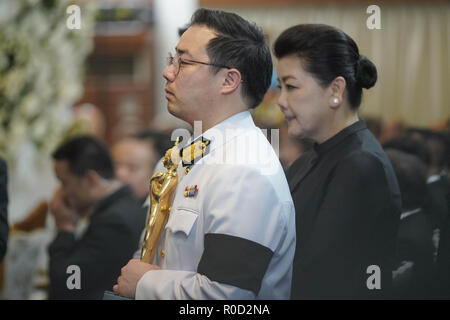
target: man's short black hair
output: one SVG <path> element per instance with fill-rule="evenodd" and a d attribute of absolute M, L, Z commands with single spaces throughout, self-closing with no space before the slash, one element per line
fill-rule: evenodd
<path fill-rule="evenodd" d="M 91 136 L 79 136 L 65 142 L 61 145 L 53 152 L 52 156 L 54 160 L 68 160 L 70 172 L 78 176 L 84 176 L 88 170 L 92 170 L 98 173 L 102 177 L 106 179 L 111 179 L 115 178 L 113 163 L 107 146 L 99 140 Z"/>
<path fill-rule="evenodd" d="M 169 135 L 162 132 L 156 131 L 150 129 L 146 129 L 139 132 L 132 137 L 134 139 L 152 145 L 157 153 L 157 160 L 164 156 L 167 150 L 171 148 L 173 145 Z"/>
<path fill-rule="evenodd" d="M 409 136 L 414 136 L 419 138 L 425 145 L 428 149 L 430 153 L 431 161 L 431 165 L 436 167 L 441 170 L 443 170 L 447 164 L 450 152 L 450 146 L 448 141 L 445 135 L 441 132 L 435 131 L 425 128 L 408 128 L 406 132 Z"/>
<path fill-rule="evenodd" d="M 401 194 L 403 210 L 410 210 L 418 208 L 423 205 L 428 193 L 426 181 L 427 173 L 427 169 L 425 165 L 417 156 L 395 149 L 386 149 L 385 151 L 391 163 L 397 178 Z"/>
<path fill-rule="evenodd" d="M 407 134 L 402 134 L 389 140 L 383 143 L 383 149 L 394 149 L 411 154 L 418 157 L 428 168 L 431 164 L 431 156 L 429 151 L 427 147 L 421 142 Z"/>
<path fill-rule="evenodd" d="M 242 86 L 243 96 L 249 106 L 253 108 L 259 105 L 262 101 L 270 85 L 273 68 L 270 50 L 266 42 L 262 29 L 255 24 L 247 21 L 236 14 L 217 10 L 212 10 L 201 8 L 196 11 L 193 15 L 189 26 L 198 25 L 202 25 L 207 27 L 218 33 L 217 37 L 211 39 L 207 46 L 207 52 L 212 64 L 223 65 L 240 70 L 243 81 Z M 221 69 L 213 67 L 214 72 L 218 72 Z"/>

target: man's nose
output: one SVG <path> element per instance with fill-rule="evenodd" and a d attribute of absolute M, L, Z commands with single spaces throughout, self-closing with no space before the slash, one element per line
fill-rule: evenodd
<path fill-rule="evenodd" d="M 174 81 L 176 76 L 175 69 L 173 65 L 168 65 L 164 70 L 162 74 L 165 79 L 169 82 L 173 82 Z"/>
<path fill-rule="evenodd" d="M 122 166 L 116 166 L 116 173 L 117 177 L 120 181 L 124 182 L 126 181 L 129 174 L 129 173 L 126 167 Z"/>

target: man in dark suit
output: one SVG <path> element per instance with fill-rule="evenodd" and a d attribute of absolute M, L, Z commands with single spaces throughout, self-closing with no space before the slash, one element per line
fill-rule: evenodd
<path fill-rule="evenodd" d="M 8 198 L 7 189 L 7 169 L 6 164 L 3 159 L 0 158 L 0 261 L 2 261 L 6 252 L 9 229 L 7 217 Z"/>
<path fill-rule="evenodd" d="M 439 245 L 439 249 L 437 257 L 437 274 L 435 286 L 436 292 L 435 298 L 442 299 L 450 299 L 450 215 L 448 215 L 445 220 L 441 232 Z M 450 209 L 450 191 L 447 195 L 447 205 Z"/>
<path fill-rule="evenodd" d="M 393 280 L 394 298 L 405 299 L 422 299 L 430 297 L 432 281 L 434 276 L 433 269 L 433 255 L 434 249 L 432 239 L 432 226 L 426 214 L 422 209 L 427 193 L 426 177 L 427 173 L 427 167 L 418 157 L 395 149 L 386 149 L 386 152 L 391 162 L 398 180 L 402 198 L 402 212 L 400 220 L 397 248 L 397 253 L 396 266 L 393 275 Z"/>
<path fill-rule="evenodd" d="M 145 213 L 134 197 L 130 188 L 121 184 L 115 178 L 112 160 L 106 146 L 94 138 L 85 136 L 72 139 L 58 148 L 53 154 L 55 173 L 61 183 L 61 188 L 56 191 L 51 204 L 51 209 L 59 233 L 49 247 L 50 261 L 49 273 L 50 279 L 49 299 L 102 299 L 104 290 L 110 290 L 120 274 L 120 269 L 132 256 L 137 247 L 140 234 L 144 226 Z M 89 224 L 84 232 L 79 228 L 82 217 Z"/>
<path fill-rule="evenodd" d="M 433 230 L 438 230 L 437 234 L 439 234 L 449 212 L 446 201 L 446 197 L 449 191 L 449 183 L 446 171 L 446 162 L 448 161 L 449 149 L 445 136 L 441 133 L 426 129 L 418 128 L 411 128 L 407 130 L 407 135 L 423 144 L 429 152 L 428 175 L 427 183 L 428 185 L 428 190 L 427 197 L 423 206 L 424 212 L 426 212 L 432 224 Z"/>

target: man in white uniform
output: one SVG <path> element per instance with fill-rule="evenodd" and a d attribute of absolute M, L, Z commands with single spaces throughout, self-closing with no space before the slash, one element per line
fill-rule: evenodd
<path fill-rule="evenodd" d="M 166 91 L 169 112 L 193 125 L 195 121 L 201 121 L 202 135 L 193 139 L 192 144 L 203 140 L 207 145 L 205 152 L 192 163 L 179 162 L 178 171 L 178 183 L 170 215 L 161 239 L 153 264 L 148 264 L 136 259 L 131 260 L 123 269 L 114 291 L 124 297 L 144 299 L 288 299 L 290 295 L 292 268 L 295 246 L 295 231 L 294 206 L 284 174 L 278 158 L 265 137 L 254 124 L 248 109 L 255 107 L 260 103 L 270 84 L 272 69 L 270 52 L 261 29 L 234 14 L 218 11 L 199 9 L 193 16 L 190 26 L 180 39 L 174 56 L 169 56 L 169 64 L 162 75 L 167 80 Z"/>

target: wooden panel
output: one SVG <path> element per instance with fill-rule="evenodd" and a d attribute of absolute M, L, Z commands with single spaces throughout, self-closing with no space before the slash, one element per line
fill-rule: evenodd
<path fill-rule="evenodd" d="M 133 134 L 147 127 L 150 120 L 153 116 L 152 101 L 152 94 L 147 84 L 132 84 L 128 81 L 121 82 L 118 81 L 102 83 L 87 81 L 83 98 L 77 103 L 83 103 L 85 102 L 92 103 L 100 108 L 105 115 L 107 124 L 106 129 L 106 142 L 111 145 L 116 141 L 128 135 Z"/>
<path fill-rule="evenodd" d="M 87 71 L 85 76 L 83 97 L 75 104 L 91 103 L 99 107 L 105 116 L 106 124 L 105 141 L 110 144 L 125 136 L 132 134 L 147 127 L 153 116 L 153 33 L 151 29 L 128 34 L 112 33 L 114 32 L 96 34 L 94 38 L 94 48 L 86 62 Z"/>
<path fill-rule="evenodd" d="M 112 54 L 117 55 L 132 55 L 141 50 L 148 45 L 149 39 L 149 34 L 146 32 L 142 32 L 137 34 L 131 35 L 96 35 L 94 38 L 94 50 L 93 54 L 98 55 Z"/>

